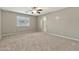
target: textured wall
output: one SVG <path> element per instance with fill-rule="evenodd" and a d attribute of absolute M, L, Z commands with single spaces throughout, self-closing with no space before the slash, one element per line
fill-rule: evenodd
<path fill-rule="evenodd" d="M 39 27 L 40 30 L 42 30 L 41 26 L 40 25 L 40 21 L 41 21 L 43 16 L 47 17 L 47 30 L 49 33 L 53 33 L 54 34 L 66 36 L 74 38 L 78 38 L 79 40 L 79 8 L 75 7 L 71 8 L 66 8 L 62 10 L 58 11 L 57 11 L 43 15 L 38 17 Z"/>
<path fill-rule="evenodd" d="M 25 15 L 17 13 L 6 11 L 2 11 L 2 34 L 9 34 L 18 32 L 23 31 L 28 32 L 32 32 L 37 31 L 36 22 L 36 17 L 28 15 Z M 30 26 L 28 27 L 22 27 L 20 28 L 16 26 L 16 20 L 17 22 L 16 17 L 17 16 L 19 15 L 23 15 L 21 16 L 29 17 L 30 19 Z"/>
<path fill-rule="evenodd" d="M 0 11 L 0 40 L 1 38 L 1 9 Z"/>

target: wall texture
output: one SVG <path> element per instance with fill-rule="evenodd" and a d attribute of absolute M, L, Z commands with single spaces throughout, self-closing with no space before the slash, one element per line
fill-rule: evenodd
<path fill-rule="evenodd" d="M 0 11 L 0 40 L 1 38 L 1 9 Z"/>
<path fill-rule="evenodd" d="M 25 15 L 17 13 L 6 11 L 2 11 L 2 34 L 9 34 L 21 32 L 33 32 L 37 31 L 36 21 L 37 21 L 35 16 Z M 16 20 L 17 22 L 16 18 L 18 15 L 22 15 L 23 16 L 31 18 L 30 19 L 30 25 L 27 29 L 27 27 L 17 27 L 16 24 Z"/>
<path fill-rule="evenodd" d="M 71 8 L 66 8 L 62 10 L 57 11 L 43 15 L 38 17 L 38 18 L 34 16 L 25 15 L 17 13 L 6 11 L 2 11 L 2 21 L 1 21 L 0 22 L 2 22 L 2 25 L 1 24 L 0 27 L 1 29 L 1 25 L 2 27 L 2 34 L 8 34 L 22 32 L 33 32 L 38 31 L 36 30 L 42 31 L 43 27 L 41 24 L 41 19 L 42 21 L 43 17 L 46 17 L 47 19 L 47 25 L 46 23 L 47 28 L 47 32 L 59 35 L 67 36 L 73 38 L 78 38 L 79 40 L 79 8 L 75 7 Z M 26 28 L 25 27 L 21 28 L 17 27 L 16 24 L 16 16 L 18 15 L 22 15 L 30 18 L 31 23 L 30 27 Z M 1 34 L 1 30 L 0 29 L 0 34 Z M 1 19 L 1 17 L 0 15 L 0 21 Z M 1 11 L 0 14 L 1 15 Z M 36 24 L 38 23 L 38 25 Z M 37 21 L 38 19 L 38 22 Z"/>
<path fill-rule="evenodd" d="M 67 36 L 68 37 L 75 38 L 79 39 L 79 8 L 75 7 L 71 8 L 66 8 L 62 10 L 58 11 L 57 11 L 43 15 L 38 17 L 38 19 L 39 25 L 38 23 L 39 27 L 39 30 L 42 30 L 40 22 L 42 19 L 42 17 L 45 17 L 43 16 L 47 17 L 47 32 L 59 35 Z"/>

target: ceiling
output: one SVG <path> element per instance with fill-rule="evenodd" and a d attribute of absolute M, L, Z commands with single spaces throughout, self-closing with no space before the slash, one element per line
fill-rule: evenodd
<path fill-rule="evenodd" d="M 38 7 L 41 8 L 43 11 L 39 14 L 32 14 L 31 9 L 32 11 L 32 7 L 2 7 L 0 8 L 4 10 L 11 11 L 20 13 L 27 14 L 37 16 L 51 12 L 57 11 L 63 9 L 67 7 Z"/>

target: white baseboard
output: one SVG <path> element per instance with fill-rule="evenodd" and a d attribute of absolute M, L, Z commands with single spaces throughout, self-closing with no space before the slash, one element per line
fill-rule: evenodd
<path fill-rule="evenodd" d="M 31 33 L 30 32 L 20 31 L 21 32 L 16 32 L 12 33 L 2 34 L 2 37 L 7 36 L 19 34 L 27 33 Z"/>
<path fill-rule="evenodd" d="M 7 34 L 3 34 L 2 37 L 12 35 L 17 34 L 15 33 L 11 33 Z"/>
<path fill-rule="evenodd" d="M 20 33 L 22 33 L 22 31 L 18 32 L 16 32 L 10 33 L 2 34 L 2 37 L 7 36 L 14 35 Z"/>
<path fill-rule="evenodd" d="M 47 35 L 48 34 L 56 36 L 61 37 L 68 39 L 79 41 L 79 39 L 74 38 L 62 35 L 52 34 L 54 33 L 48 33 L 47 31 Z"/>
<path fill-rule="evenodd" d="M 62 35 L 55 34 L 46 32 L 45 33 L 55 36 L 61 37 L 73 40 L 79 41 L 79 39 L 74 38 Z M 2 36 L 5 36 L 17 34 L 18 33 L 12 33 L 10 34 L 3 34 L 1 37 L 0 35 L 0 39 Z"/>

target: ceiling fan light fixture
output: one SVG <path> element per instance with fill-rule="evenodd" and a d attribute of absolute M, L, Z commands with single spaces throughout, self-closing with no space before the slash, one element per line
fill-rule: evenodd
<path fill-rule="evenodd" d="M 36 14 L 37 12 L 38 11 L 34 10 L 33 9 L 32 14 Z"/>

